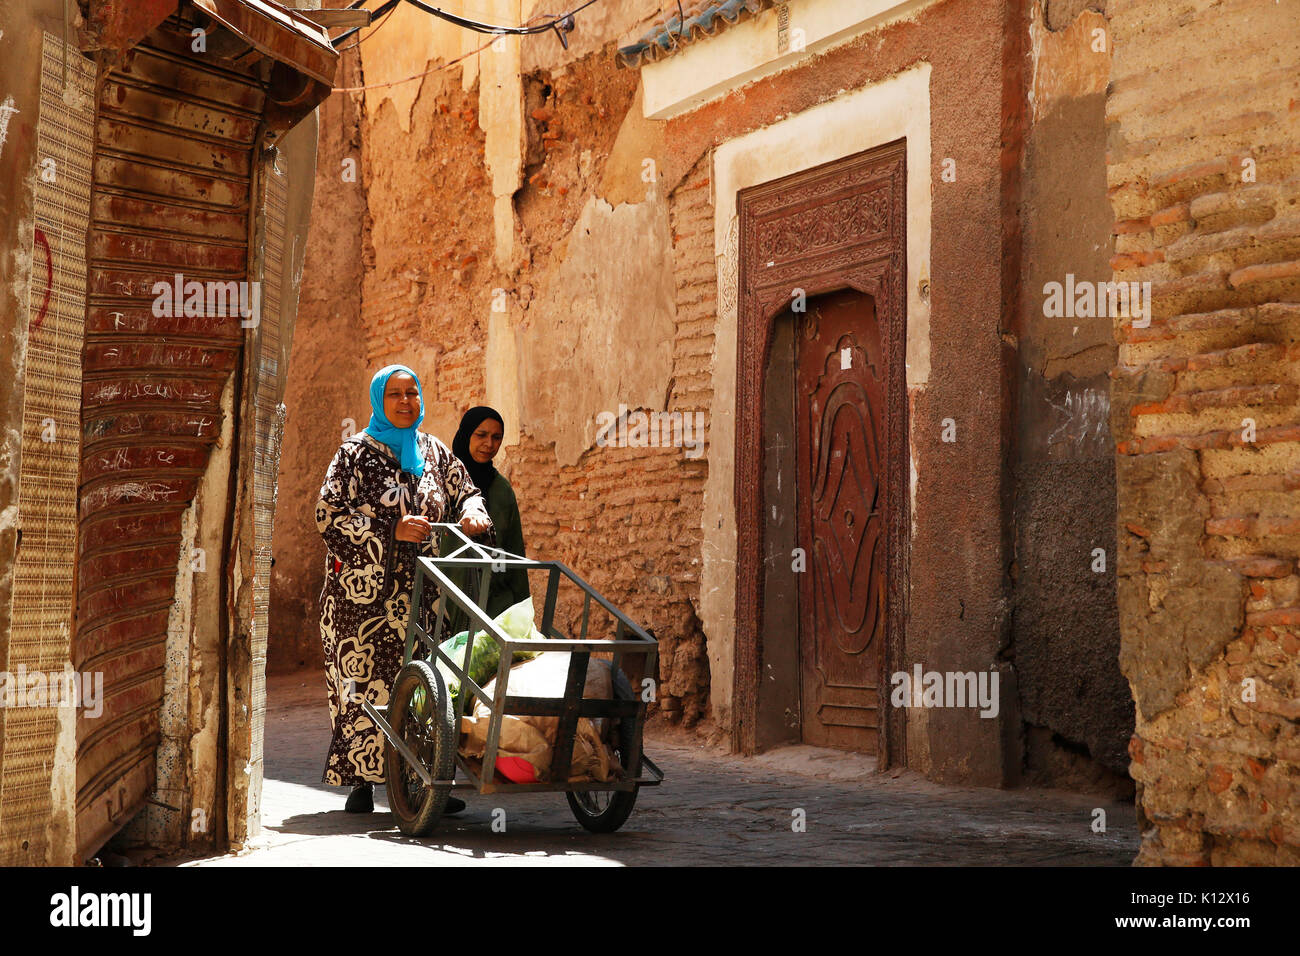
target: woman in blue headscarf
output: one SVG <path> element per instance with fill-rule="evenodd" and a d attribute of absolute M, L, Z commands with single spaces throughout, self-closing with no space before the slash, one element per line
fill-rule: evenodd
<path fill-rule="evenodd" d="M 322 781 L 327 784 L 353 787 L 345 808 L 355 813 L 373 810 L 373 784 L 383 781 L 384 738 L 359 706 L 363 697 L 377 706 L 387 705 L 390 688 L 401 666 L 407 631 L 416 557 L 437 555 L 431 535 L 432 524 L 456 519 L 468 535 L 482 534 L 492 528 L 483 497 L 462 462 L 438 438 L 417 430 L 424 417 L 419 378 L 406 366 L 390 365 L 376 373 L 369 389 L 372 414 L 367 428 L 343 441 L 330 464 L 315 511 L 316 524 L 328 548 L 320 627 L 326 661 L 333 736 Z M 455 812 L 465 804 L 452 798 L 445 812 Z"/>

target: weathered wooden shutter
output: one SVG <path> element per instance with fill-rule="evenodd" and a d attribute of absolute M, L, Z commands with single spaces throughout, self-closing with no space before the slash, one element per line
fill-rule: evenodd
<path fill-rule="evenodd" d="M 192 54 L 188 24 L 173 20 L 153 32 L 106 78 L 99 96 L 92 223 L 89 240 L 92 276 L 86 322 L 81 564 L 76 665 L 105 673 L 105 713 L 97 720 L 82 719 L 78 731 L 77 802 L 79 847 L 90 853 L 140 809 L 154 787 L 168 617 L 177 579 L 181 515 L 192 500 L 221 427 L 220 392 L 237 363 L 245 334 L 237 316 L 155 316 L 153 286 L 180 273 L 186 281 L 247 281 L 251 180 L 265 98 L 257 78 L 225 61 Z M 220 556 L 213 556 L 207 573 L 222 574 Z"/>

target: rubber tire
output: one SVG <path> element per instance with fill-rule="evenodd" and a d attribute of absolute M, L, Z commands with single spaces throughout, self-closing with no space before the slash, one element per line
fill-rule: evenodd
<path fill-rule="evenodd" d="M 441 674 L 425 661 L 416 660 L 404 665 L 394 682 L 388 713 L 390 726 L 399 734 L 410 715 L 410 703 L 418 687 L 423 690 L 430 702 L 432 750 L 428 764 L 433 779 L 451 780 L 455 771 L 455 738 L 451 703 Z M 421 785 L 418 800 L 409 799 L 405 788 L 406 760 L 390 742 L 385 743 L 385 776 L 389 805 L 401 832 L 407 836 L 422 837 L 430 835 L 437 826 L 451 792 L 451 785 L 432 787 Z"/>
<path fill-rule="evenodd" d="M 610 791 L 610 802 L 602 812 L 594 813 L 580 802 L 580 795 L 567 791 L 566 796 L 573 815 L 582 826 L 589 831 L 599 833 L 611 833 L 617 831 L 627 820 L 635 805 L 639 789 L 639 785 L 631 791 Z M 619 749 L 618 754 L 625 773 L 635 776 L 639 768 L 630 769 L 627 765 L 634 734 L 634 719 L 619 719 L 615 730 L 618 735 Z M 635 700 L 635 696 L 625 675 L 621 669 L 614 669 L 613 690 L 615 700 Z M 590 793 L 602 791 L 585 791 Z"/>

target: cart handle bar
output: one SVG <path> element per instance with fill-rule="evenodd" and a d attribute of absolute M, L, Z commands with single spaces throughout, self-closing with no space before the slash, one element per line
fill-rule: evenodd
<path fill-rule="evenodd" d="M 453 568 L 493 563 L 493 558 L 468 559 L 432 559 L 421 556 L 419 563 L 425 571 L 432 574 L 441 586 L 450 592 L 462 609 L 468 612 L 472 620 L 480 624 L 502 644 L 508 640 L 477 604 L 473 602 L 441 572 L 438 566 L 443 560 L 448 560 Z M 657 645 L 657 641 L 606 599 L 583 579 L 560 561 L 538 562 L 495 549 L 486 549 L 526 566 L 557 570 L 576 584 L 591 598 L 634 634 L 636 639 Z M 467 539 L 457 525 L 435 524 L 435 528 L 444 527 L 455 531 L 470 546 L 480 550 L 485 550 Z"/>

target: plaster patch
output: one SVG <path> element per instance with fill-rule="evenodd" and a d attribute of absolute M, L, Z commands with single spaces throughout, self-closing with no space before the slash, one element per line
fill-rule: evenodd
<path fill-rule="evenodd" d="M 567 240 L 567 257 L 530 305 L 520 339 L 521 427 L 544 444 L 554 441 L 558 463 L 572 466 L 595 441 L 597 413 L 617 409 L 621 403 L 633 409 L 664 410 L 665 389 L 671 375 L 676 312 L 676 291 L 667 204 L 663 199 L 614 207 L 594 196 L 589 198 Z M 637 357 L 631 364 L 624 360 L 629 354 Z"/>
<path fill-rule="evenodd" d="M 501 271 L 510 272 L 517 266 L 515 241 L 516 217 L 512 197 L 522 184 L 525 143 L 523 80 L 521 69 L 520 37 L 501 37 L 499 50 L 495 46 L 479 64 L 480 77 L 478 122 L 484 133 L 484 163 L 490 174 L 494 206 L 494 256 Z M 489 9 L 505 21 L 518 15 L 518 0 L 489 0 Z"/>
<path fill-rule="evenodd" d="M 805 66 L 809 58 L 894 23 L 915 18 L 936 0 L 821 0 L 803 0 L 789 7 L 789 42 L 785 50 L 778 46 L 778 16 L 771 8 L 724 30 L 706 43 L 692 43 L 674 56 L 646 64 L 640 69 L 646 86 L 645 115 L 651 119 L 669 119 L 728 94 L 732 90 L 776 73 Z"/>
<path fill-rule="evenodd" d="M 1042 4 L 1036 2 L 1029 20 L 1029 30 L 1032 61 L 1032 77 L 1027 90 L 1033 124 L 1043 119 L 1058 100 L 1105 92 L 1110 72 L 1110 43 L 1107 38 L 1104 53 L 1094 49 L 1095 31 L 1100 30 L 1106 35 L 1107 21 L 1105 15 L 1084 9 L 1065 31 L 1053 31 L 1046 25 Z"/>
<path fill-rule="evenodd" d="M 51 765 L 50 787 L 51 791 L 50 860 L 75 860 L 76 846 L 76 762 L 78 710 L 74 705 L 58 707 L 55 711 L 58 727 Z"/>
<path fill-rule="evenodd" d="M 188 748 L 177 757 L 187 762 L 188 811 L 202 808 L 211 822 L 220 811 L 221 803 L 216 790 L 219 734 L 222 726 L 219 667 L 222 646 L 229 638 L 222 630 L 220 609 L 228 598 L 219 567 L 229 561 L 232 592 L 237 594 L 242 581 L 242 562 L 222 557 L 226 516 L 234 505 L 228 493 L 230 473 L 235 459 L 236 375 L 228 375 L 221 396 L 221 433 L 191 506 L 196 520 L 195 542 L 208 550 L 208 573 L 191 576 L 189 662 L 185 686 L 176 690 L 187 695 L 188 701 L 176 704 L 188 714 Z M 229 810 L 228 824 L 233 831 L 240 814 L 237 805 Z M 191 841 L 210 842 L 213 830 L 190 836 Z"/>
<path fill-rule="evenodd" d="M 365 40 L 378 31 L 378 43 L 364 42 L 359 46 L 367 88 L 363 94 L 367 113 L 374 117 L 385 100 L 391 100 L 403 132 L 411 133 L 411 117 L 426 78 L 412 79 L 438 62 L 448 62 L 461 54 L 465 31 L 455 25 L 430 16 L 409 5 L 401 4 L 389 13 L 386 18 L 359 35 L 359 40 Z"/>
<path fill-rule="evenodd" d="M 678 184 L 680 177 L 675 181 L 663 177 L 663 170 L 659 170 L 660 180 L 652 187 L 643 180 L 645 158 L 663 155 L 666 151 L 664 123 L 647 120 L 644 116 L 642 107 L 644 83 L 638 85 L 633 102 L 620 126 L 614 143 L 607 157 L 600 185 L 597 193 L 612 204 L 641 202 L 650 188 L 657 188 L 665 194 L 670 194 Z M 682 169 L 680 175 L 685 176 L 686 170 Z"/>
<path fill-rule="evenodd" d="M 187 789 L 188 766 L 185 757 L 189 727 L 189 684 L 191 637 L 193 628 L 195 556 L 198 534 L 196 513 L 200 491 L 183 513 L 174 598 L 169 613 L 165 651 L 164 693 L 159 715 L 160 739 L 156 754 L 156 790 L 160 793 L 184 794 Z M 152 804 L 147 808 L 146 823 L 149 840 L 155 844 L 180 842 L 188 819 L 182 814 Z M 204 570 L 219 571 L 217 567 L 207 565 L 205 557 Z M 213 555 L 214 566 L 218 559 Z"/>
<path fill-rule="evenodd" d="M 494 312 L 489 313 L 486 357 L 485 383 L 488 405 L 498 410 L 506 420 L 503 438 L 503 446 L 517 445 L 519 441 L 519 416 L 520 412 L 519 377 L 516 373 L 519 363 L 515 330 L 508 312 Z"/>
<path fill-rule="evenodd" d="M 1245 617 L 1246 581 L 1235 569 L 1205 558 L 1202 544 L 1205 522 L 1211 515 L 1210 501 L 1199 491 L 1203 477 L 1195 452 L 1182 448 L 1159 454 L 1117 457 L 1118 520 L 1121 531 L 1117 572 L 1117 597 L 1121 626 L 1120 668 L 1130 684 L 1141 718 L 1148 721 L 1176 705 L 1179 695 L 1195 684 L 1198 674 L 1240 634 Z M 1145 573 L 1144 562 L 1157 562 L 1168 569 L 1158 577 Z M 1132 527 L 1144 528 L 1147 536 L 1134 534 Z"/>
<path fill-rule="evenodd" d="M 14 98 L 10 94 L 0 105 L 0 154 L 2 154 L 4 145 L 7 138 L 7 131 L 10 119 L 13 114 L 20 112 L 14 105 Z"/>

